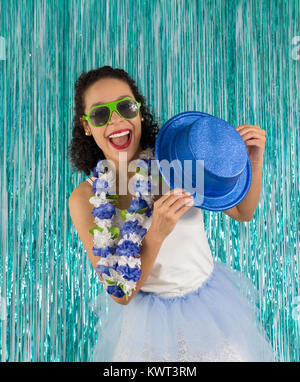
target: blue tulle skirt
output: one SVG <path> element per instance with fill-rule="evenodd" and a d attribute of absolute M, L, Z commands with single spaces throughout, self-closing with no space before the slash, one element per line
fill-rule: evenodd
<path fill-rule="evenodd" d="M 209 277 L 199 289 L 178 297 L 166 298 L 153 293 L 144 292 L 140 290 L 126 306 L 116 303 L 104 290 L 91 305 L 99 318 L 96 329 L 98 334 L 96 344 L 92 351 L 92 361 L 101 362 L 113 362 L 122 361 L 132 362 L 141 361 L 152 362 L 215 361 L 270 362 L 277 361 L 275 354 L 263 328 L 258 319 L 258 291 L 250 280 L 237 271 L 223 263 L 214 261 L 214 270 Z"/>

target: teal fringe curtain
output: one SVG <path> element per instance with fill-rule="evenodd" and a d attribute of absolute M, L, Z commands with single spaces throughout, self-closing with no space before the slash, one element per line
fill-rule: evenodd
<path fill-rule="evenodd" d="M 266 131 L 266 143 L 262 190 L 259 204 L 252 222 L 239 223 L 220 212 L 204 211 L 205 227 L 213 255 L 248 276 L 260 290 L 260 318 L 281 361 L 300 361 L 299 223 L 299 175 L 300 33 L 300 0 L 80 0 L 23 0 L 0 0 L 0 60 L 1 240 L 0 287 L 1 296 L 0 351 L 1 361 L 89 361 L 92 347 L 97 339 L 94 329 L 97 317 L 88 305 L 102 289 L 71 220 L 68 209 L 68 198 L 73 189 L 87 178 L 84 173 L 74 173 L 68 160 L 67 149 L 70 144 L 74 102 L 74 84 L 81 72 L 107 65 L 124 69 L 133 77 L 156 118 L 161 124 L 176 114 L 188 110 L 202 111 L 224 119 L 233 125 L 250 124 L 258 125 Z"/>

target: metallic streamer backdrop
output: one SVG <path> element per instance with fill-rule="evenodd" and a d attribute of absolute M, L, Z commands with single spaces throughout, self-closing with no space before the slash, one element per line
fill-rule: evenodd
<path fill-rule="evenodd" d="M 71 170 L 67 155 L 67 148 L 70 142 L 73 113 L 74 84 L 81 72 L 105 65 L 124 68 L 136 81 L 156 117 L 163 122 L 181 111 L 198 110 L 223 118 L 235 126 L 248 123 L 258 125 L 266 130 L 266 145 L 261 198 L 253 220 L 247 223 L 238 223 L 222 213 L 203 211 L 206 231 L 214 257 L 226 262 L 249 277 L 260 290 L 260 318 L 281 361 L 300 361 L 299 225 L 299 115 L 300 87 L 300 0 L 281 1 L 207 0 L 147 0 L 33 1 L 0 0 L 0 65 L 1 187 L 1 262 L 0 266 L 1 314 L 1 361 L 89 361 L 91 349 L 96 340 L 95 325 L 97 317 L 90 304 L 102 288 L 73 226 L 68 209 L 68 195 L 86 177 Z"/>

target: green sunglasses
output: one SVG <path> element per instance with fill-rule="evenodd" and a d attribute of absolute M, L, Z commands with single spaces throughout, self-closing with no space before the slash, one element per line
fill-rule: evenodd
<path fill-rule="evenodd" d="M 83 114 L 82 118 L 90 123 L 94 127 L 103 127 L 110 121 L 113 111 L 116 111 L 123 119 L 130 120 L 135 118 L 138 116 L 141 105 L 142 104 L 131 98 L 123 98 L 125 99 L 118 100 L 107 104 L 99 105 L 92 107 L 89 111 L 87 116 Z"/>

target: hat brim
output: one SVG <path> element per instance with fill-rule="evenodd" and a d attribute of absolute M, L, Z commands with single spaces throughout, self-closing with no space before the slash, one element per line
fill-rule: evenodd
<path fill-rule="evenodd" d="M 165 148 L 169 145 L 177 130 L 182 129 L 182 125 L 189 125 L 202 116 L 206 117 L 211 115 L 205 113 L 194 111 L 189 111 L 178 114 L 167 121 L 161 128 L 157 136 L 155 144 L 155 156 L 158 168 L 162 176 L 170 189 L 174 189 L 174 181 L 169 175 L 163 172 L 160 163 L 163 160 L 171 161 Z M 225 195 L 219 196 L 212 196 L 193 194 L 194 198 L 194 202 L 193 206 L 199 208 L 214 211 L 223 211 L 232 208 L 241 202 L 246 195 L 250 187 L 252 174 L 250 161 L 248 157 L 245 169 L 239 177 L 233 189 Z"/>

